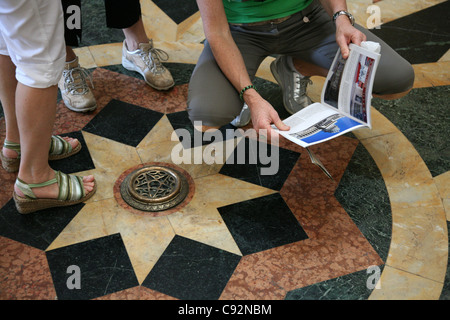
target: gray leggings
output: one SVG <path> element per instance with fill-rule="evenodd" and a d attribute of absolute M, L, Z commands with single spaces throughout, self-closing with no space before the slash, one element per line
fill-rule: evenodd
<path fill-rule="evenodd" d="M 335 39 L 335 26 L 330 17 L 320 5 L 318 1 L 314 1 L 309 7 L 277 25 L 247 26 L 238 26 L 230 25 L 232 35 L 243 57 L 250 78 L 254 79 L 257 70 L 261 63 L 267 56 L 277 54 L 287 55 L 307 61 L 328 70 L 338 49 Z M 232 121 L 241 111 L 243 104 L 237 91 L 221 71 L 216 62 L 208 42 L 205 42 L 204 49 L 197 63 L 190 80 L 187 107 L 191 122 L 201 121 L 204 126 L 222 126 Z M 378 42 L 381 46 L 381 57 L 375 77 L 373 88 L 373 93 L 383 95 L 405 92 L 412 87 L 414 80 L 414 72 L 411 65 L 384 42 L 369 31 L 358 25 L 354 25 L 366 35 L 368 41 Z"/>

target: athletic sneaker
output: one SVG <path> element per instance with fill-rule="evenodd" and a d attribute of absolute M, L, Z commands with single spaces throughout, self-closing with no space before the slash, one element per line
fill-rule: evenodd
<path fill-rule="evenodd" d="M 270 68 L 274 77 L 282 89 L 283 101 L 286 110 L 291 114 L 293 114 L 304 108 L 312 103 L 311 99 L 306 94 L 306 89 L 308 84 L 312 84 L 310 78 L 302 75 L 294 68 L 292 61 L 292 57 L 286 56 L 279 56 L 271 63 Z"/>
<path fill-rule="evenodd" d="M 80 66 L 77 58 L 70 62 L 66 62 L 61 79 L 58 84 L 59 90 L 60 88 L 62 98 L 67 108 L 76 112 L 88 112 L 96 109 L 97 107 L 96 101 L 90 87 L 87 82 L 88 78 L 92 87 L 93 87 L 92 77 L 86 69 Z"/>
<path fill-rule="evenodd" d="M 151 40 L 147 43 L 139 43 L 139 49 L 131 52 L 127 49 L 126 41 L 124 39 L 122 53 L 122 66 L 128 70 L 135 71 L 141 74 L 148 85 L 158 90 L 167 90 L 174 86 L 174 81 L 170 72 L 162 65 L 161 61 L 167 61 L 169 57 L 166 52 L 153 46 L 153 41 Z"/>
<path fill-rule="evenodd" d="M 239 115 L 232 121 L 231 122 L 232 125 L 236 127 L 243 127 L 247 125 L 250 122 L 251 118 L 251 114 L 250 109 L 249 109 L 247 104 L 245 102 Z"/>

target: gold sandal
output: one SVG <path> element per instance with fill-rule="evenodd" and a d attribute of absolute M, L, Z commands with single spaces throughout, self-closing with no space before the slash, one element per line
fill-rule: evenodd
<path fill-rule="evenodd" d="M 84 189 L 83 178 L 79 176 L 65 174 L 59 171 L 55 171 L 55 178 L 45 182 L 36 184 L 28 184 L 17 177 L 15 184 L 24 195 L 24 197 L 20 196 L 14 191 L 13 196 L 17 209 L 20 213 L 24 214 L 55 207 L 60 207 L 74 205 L 85 201 L 92 197 L 96 190 L 97 186 L 94 179 L 94 187 L 92 191 L 86 194 Z M 37 198 L 31 188 L 37 188 L 51 185 L 55 183 L 58 183 L 59 191 L 58 198 L 56 199 Z"/>
<path fill-rule="evenodd" d="M 49 153 L 49 160 L 58 160 L 66 158 L 71 156 L 77 153 L 81 150 L 81 145 L 80 141 L 74 149 L 69 143 L 61 137 L 56 135 L 51 136 L 51 141 Z M 17 152 L 18 156 L 17 158 L 9 158 L 4 156 L 2 151 L 0 151 L 0 156 L 2 163 L 3 168 L 7 171 L 12 173 L 19 171 L 20 159 L 20 144 L 11 142 L 5 139 L 3 147 L 4 148 L 13 150 Z"/>

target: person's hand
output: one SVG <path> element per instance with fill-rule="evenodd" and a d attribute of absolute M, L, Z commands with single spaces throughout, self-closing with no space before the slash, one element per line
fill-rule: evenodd
<path fill-rule="evenodd" d="M 366 36 L 352 25 L 346 16 L 342 15 L 336 19 L 336 41 L 340 48 L 343 58 L 346 59 L 349 54 L 349 43 L 353 43 L 359 46 L 361 42 L 366 40 Z"/>
<path fill-rule="evenodd" d="M 278 132 L 272 128 L 271 124 L 273 124 L 280 130 L 285 131 L 290 129 L 290 127 L 284 124 L 280 118 L 278 114 L 271 104 L 265 100 L 261 98 L 257 104 L 253 104 L 250 108 L 253 127 L 257 132 L 258 135 L 262 135 L 267 137 L 269 142 L 273 136 L 278 136 Z"/>

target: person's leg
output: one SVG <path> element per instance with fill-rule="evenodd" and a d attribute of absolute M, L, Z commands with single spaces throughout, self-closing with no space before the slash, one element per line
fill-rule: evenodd
<path fill-rule="evenodd" d="M 66 62 L 63 74 L 58 84 L 65 106 L 69 109 L 76 112 L 89 112 L 95 110 L 97 106 L 96 100 L 91 88 L 93 88 L 93 82 L 90 73 L 79 64 L 79 60 L 72 47 L 78 47 L 82 32 L 81 28 L 81 0 L 61 0 L 65 21 L 64 38 L 66 46 Z M 79 28 L 69 28 L 69 23 L 77 20 L 79 24 Z M 78 8 L 78 11 L 69 10 L 70 7 Z M 80 14 L 79 18 L 73 15 Z"/>
<path fill-rule="evenodd" d="M 17 85 L 14 91 L 10 91 L 3 93 L 8 97 L 15 96 L 14 104 L 21 147 L 21 164 L 17 178 L 30 183 L 47 181 L 56 175 L 48 164 L 50 140 L 56 111 L 56 84 L 61 73 L 65 58 L 63 35 L 61 26 L 63 22 L 61 11 L 56 0 L 52 2 L 46 0 L 31 2 L 24 0 L 11 0 L 3 2 L 0 11 L 0 31 L 2 35 L 2 46 L 7 47 L 12 61 L 16 67 L 15 76 L 17 80 Z M 53 198 L 57 195 L 55 191 L 56 185 L 51 185 L 40 188 L 35 188 L 36 195 Z M 83 185 L 86 193 L 93 191 L 93 176 L 87 176 Z M 0 83 L 11 83 L 11 71 L 4 73 L 0 73 Z M 11 106 L 4 110 L 8 114 L 15 111 Z M 17 181 L 15 187 L 16 194 L 23 195 L 17 188 Z M 47 22 L 44 29 L 42 22 Z M 9 86 L 9 90 L 13 90 L 13 86 Z M 4 57 L 3 63 L 8 63 Z"/>
<path fill-rule="evenodd" d="M 66 45 L 66 62 L 62 76 L 58 84 L 65 106 L 69 109 L 76 112 L 89 112 L 95 110 L 97 106 L 96 100 L 93 92 L 90 86 L 94 87 L 91 75 L 88 70 L 87 70 L 80 65 L 78 57 L 71 46 Z"/>
<path fill-rule="evenodd" d="M 149 39 L 148 39 L 143 23 L 141 16 L 139 19 L 136 23 L 131 26 L 127 28 L 122 29 L 125 36 L 126 45 L 128 50 L 130 51 L 134 51 L 139 49 L 139 44 L 143 43 L 147 43 Z"/>
<path fill-rule="evenodd" d="M 0 55 L 0 78 L 3 81 L 0 81 L 0 99 L 4 111 L 6 128 L 6 135 L 5 140 L 10 141 L 8 142 L 19 144 L 20 140 L 19 130 L 17 123 L 15 101 L 15 94 L 17 85 L 17 81 L 15 78 L 15 66 L 12 62 L 9 56 L 4 55 Z M 16 151 L 8 148 L 2 148 L 3 155 L 9 158 L 17 158 L 18 154 Z"/>
<path fill-rule="evenodd" d="M 187 112 L 192 123 L 201 123 L 203 130 L 209 128 L 217 128 L 229 123 L 240 113 L 243 105 L 236 90 L 226 78 L 218 66 L 207 41 L 206 40 L 204 49 L 200 56 L 192 74 L 189 84 L 187 106 Z"/>
<path fill-rule="evenodd" d="M 192 122 L 201 122 L 204 130 L 210 128 L 218 128 L 229 123 L 235 126 L 240 127 L 245 126 L 250 120 L 250 111 L 241 100 L 236 89 L 225 76 L 217 64 L 208 42 L 205 40 L 205 46 L 194 69 L 189 83 L 188 100 L 187 102 L 189 117 Z M 270 53 L 267 47 L 274 45 L 275 41 L 271 42 L 267 34 L 271 34 L 270 27 L 265 27 L 241 28 L 237 26 L 231 26 L 231 32 L 234 40 L 242 55 L 248 73 L 252 82 L 261 63 Z"/>
<path fill-rule="evenodd" d="M 48 159 L 48 148 L 55 118 L 56 106 L 55 102 L 56 98 L 57 89 L 56 85 L 44 89 L 34 88 L 18 83 L 16 95 L 17 117 L 19 130 L 21 135 L 21 162 L 18 177 L 29 184 L 34 183 L 40 183 L 54 178 L 55 174 L 53 169 L 49 166 Z M 32 189 L 37 198 L 56 198 L 58 195 L 58 184 L 51 184 L 53 185 Z M 86 193 L 92 192 L 94 185 L 94 180 L 93 176 L 86 176 L 84 179 L 84 186 Z M 22 192 L 15 185 L 15 191 L 21 196 L 23 196 Z"/>
<path fill-rule="evenodd" d="M 305 24 L 305 31 L 308 31 L 310 36 L 307 41 L 302 42 L 302 52 L 294 56 L 293 62 L 300 74 L 311 75 L 325 76 L 330 67 L 338 48 L 335 38 L 335 26 L 326 12 L 321 7 L 317 7 L 311 14 L 309 23 Z M 400 97 L 408 93 L 412 87 L 414 80 L 414 71 L 411 65 L 385 42 L 364 27 L 355 24 L 356 28 L 366 35 L 367 41 L 371 41 L 379 43 L 381 47 L 381 56 L 375 76 L 373 87 L 373 94 L 379 97 L 386 98 Z"/>
<path fill-rule="evenodd" d="M 160 49 L 154 47 L 153 40 L 148 38 L 143 23 L 141 13 L 141 9 L 139 0 L 120 1 L 105 0 L 106 20 L 107 27 L 112 28 L 120 29 L 124 32 L 125 38 L 122 49 L 122 66 L 128 70 L 137 72 L 141 74 L 148 85 L 157 90 L 167 90 L 173 87 L 175 83 L 170 72 L 162 63 L 162 61 L 167 61 L 169 57 L 167 53 Z"/>

